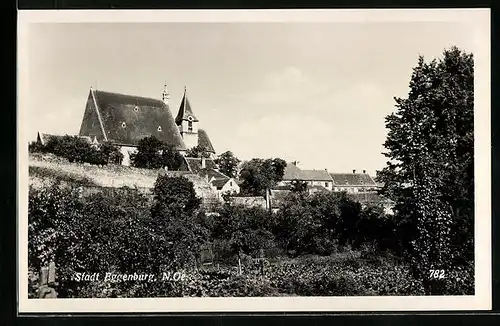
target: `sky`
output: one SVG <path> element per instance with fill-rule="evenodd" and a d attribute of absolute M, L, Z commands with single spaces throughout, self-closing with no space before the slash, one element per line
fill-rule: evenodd
<path fill-rule="evenodd" d="M 440 56 L 445 48 L 455 45 L 468 52 L 473 52 L 474 32 L 467 24 L 449 22 L 398 22 L 342 23 L 39 23 L 30 25 L 28 54 L 29 96 L 28 121 L 23 121 L 31 139 L 35 139 L 37 131 L 55 134 L 78 134 L 90 87 L 101 90 L 160 99 L 165 81 L 170 93 L 170 108 L 176 116 L 185 86 L 194 113 L 200 121 L 199 126 L 207 131 L 218 154 L 230 149 L 240 159 L 280 157 L 288 161 L 298 161 L 300 167 L 310 169 L 327 169 L 332 172 L 366 171 L 371 174 L 385 165 L 386 159 L 382 154 L 387 131 L 384 118 L 395 110 L 393 97 L 406 97 L 411 73 L 420 54 L 429 61 Z"/>

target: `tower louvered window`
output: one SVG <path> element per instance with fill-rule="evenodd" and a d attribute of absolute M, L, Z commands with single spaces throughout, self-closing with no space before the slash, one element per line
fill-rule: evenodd
<path fill-rule="evenodd" d="M 193 130 L 193 126 L 192 121 L 188 121 L 188 131 L 192 132 Z"/>

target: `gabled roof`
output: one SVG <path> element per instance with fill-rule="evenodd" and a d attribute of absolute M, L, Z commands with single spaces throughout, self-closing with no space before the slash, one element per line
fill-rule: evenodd
<path fill-rule="evenodd" d="M 229 180 L 230 182 L 230 178 L 219 178 L 211 181 L 210 183 L 217 188 L 222 188 Z"/>
<path fill-rule="evenodd" d="M 301 171 L 297 166 L 292 163 L 287 163 L 287 165 L 285 168 L 283 179 L 284 180 L 289 180 L 300 179 L 301 177 Z"/>
<path fill-rule="evenodd" d="M 216 170 L 212 169 L 204 168 L 206 169 L 201 169 L 198 173 L 199 175 L 204 177 L 207 176 L 209 181 L 211 178 L 217 179 L 225 179 L 229 180 L 230 178 L 224 174 Z"/>
<path fill-rule="evenodd" d="M 176 124 L 179 125 L 181 124 L 182 120 L 188 120 L 188 117 L 191 116 L 193 120 L 191 120 L 196 122 L 199 121 L 194 114 L 191 108 L 191 106 L 187 97 L 186 87 L 184 90 L 184 94 L 182 99 L 181 102 L 177 116 L 175 119 Z"/>
<path fill-rule="evenodd" d="M 300 176 L 301 176 L 301 180 L 306 181 L 328 181 L 332 182 L 333 181 L 329 173 L 325 170 L 302 170 Z"/>
<path fill-rule="evenodd" d="M 284 174 L 283 180 L 288 181 L 295 179 L 305 181 L 328 181 L 332 182 L 333 181 L 329 173 L 325 170 L 302 170 L 292 163 L 287 163 Z"/>
<path fill-rule="evenodd" d="M 202 173 L 203 168 L 202 167 L 202 160 L 201 158 L 197 158 L 185 157 L 187 163 L 189 167 L 189 170 L 196 174 L 198 174 Z M 211 159 L 206 158 L 205 161 L 205 168 L 207 169 L 211 169 L 215 170 L 216 166 L 215 162 Z"/>
<path fill-rule="evenodd" d="M 371 186 L 376 187 L 377 185 L 370 175 L 365 173 L 331 173 L 330 175 L 334 181 L 334 185 L 341 186 Z"/>
<path fill-rule="evenodd" d="M 169 108 L 163 101 L 156 99 L 95 90 L 91 89 L 89 95 L 86 108 L 80 130 L 80 135 L 93 137 L 96 136 L 99 141 L 108 140 L 118 144 L 134 146 L 138 145 L 139 140 L 145 137 L 154 136 L 179 150 L 185 150 L 186 148 Z"/>
<path fill-rule="evenodd" d="M 203 129 L 198 129 L 198 145 L 204 148 L 207 152 L 214 153 L 215 153 L 215 151 L 211 142 L 206 131 Z"/>

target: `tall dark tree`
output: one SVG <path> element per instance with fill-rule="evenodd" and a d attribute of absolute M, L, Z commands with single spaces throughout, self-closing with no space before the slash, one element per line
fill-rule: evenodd
<path fill-rule="evenodd" d="M 240 160 L 234 156 L 234 154 L 230 151 L 226 151 L 218 156 L 215 160 L 215 163 L 218 165 L 219 171 L 228 176 L 233 178 L 237 176 L 238 168 L 238 166 L 240 162 Z"/>
<path fill-rule="evenodd" d="M 157 234 L 161 234 L 163 251 L 169 255 L 170 260 L 169 264 L 176 264 L 178 268 L 195 263 L 202 247 L 209 238 L 209 232 L 205 225 L 203 212 L 200 209 L 201 200 L 196 194 L 192 182 L 183 177 L 171 177 L 163 175 L 159 175 L 153 189 L 154 199 L 151 209 L 151 214 L 153 221 L 153 228 Z"/>
<path fill-rule="evenodd" d="M 178 170 L 182 164 L 182 156 L 174 147 L 165 143 L 153 136 L 143 138 L 139 142 L 137 152 L 130 157 L 135 167 L 155 169 L 153 168 L 162 168 L 166 167 L 170 170 Z"/>
<path fill-rule="evenodd" d="M 240 173 L 240 177 L 243 181 L 241 187 L 243 192 L 250 195 L 259 196 L 263 196 L 266 190 L 275 186 L 283 177 L 286 165 L 286 161 L 279 158 L 269 159 L 258 159 L 256 158 L 243 163 Z"/>
<path fill-rule="evenodd" d="M 385 154 L 389 159 L 386 166 L 378 175 L 378 179 L 384 183 L 383 193 L 396 202 L 395 215 L 399 221 L 401 234 L 406 236 L 401 240 L 407 248 L 416 276 L 426 280 L 431 269 L 448 269 L 452 266 L 473 261 L 473 223 L 474 201 L 473 148 L 473 124 L 474 68 L 473 55 L 453 47 L 444 51 L 442 59 L 425 62 L 423 57 L 419 57 L 417 66 L 413 70 L 410 83 L 410 91 L 407 98 L 395 98 L 397 111 L 386 118 L 386 126 L 390 132 L 384 145 L 387 150 Z M 428 284 L 428 291 L 435 291 Z"/>

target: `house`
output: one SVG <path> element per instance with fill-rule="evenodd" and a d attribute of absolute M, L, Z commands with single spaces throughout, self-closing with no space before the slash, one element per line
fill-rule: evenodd
<path fill-rule="evenodd" d="M 240 193 L 240 187 L 233 178 L 224 177 L 226 178 L 214 178 L 210 180 L 209 181 L 210 185 L 216 190 L 217 190 L 221 197 L 225 194 L 236 194 Z"/>
<path fill-rule="evenodd" d="M 295 161 L 291 163 L 287 163 L 282 181 L 278 183 L 278 186 L 290 185 L 294 180 L 298 180 L 307 182 L 308 186 L 319 186 L 323 187 L 328 190 L 332 190 L 334 181 L 331 176 L 326 169 L 322 170 L 310 170 L 300 169 L 297 165 Z"/>
<path fill-rule="evenodd" d="M 221 198 L 223 194 L 228 193 L 238 194 L 240 191 L 240 187 L 237 181 L 233 178 L 227 176 L 219 171 L 215 163 L 212 159 L 208 158 L 197 158 L 185 157 L 186 162 L 187 161 L 189 169 L 192 173 L 196 174 L 204 178 L 210 185 L 218 193 Z"/>
<path fill-rule="evenodd" d="M 201 144 L 211 154 L 215 153 L 211 142 L 206 132 L 198 126 L 199 121 L 194 115 L 187 97 L 186 88 L 179 108 L 179 112 L 175 120 L 168 104 L 169 94 L 165 85 L 162 96 L 162 100 L 90 89 L 80 129 L 79 135 L 88 137 L 99 142 L 108 141 L 118 146 L 123 155 L 122 165 L 130 165 L 130 155 L 137 151 L 137 147 L 140 140 L 145 137 L 154 136 L 184 154 L 186 150 Z"/>
<path fill-rule="evenodd" d="M 376 191 L 378 187 L 376 183 L 370 175 L 366 173 L 366 169 L 361 173 L 356 173 L 356 170 L 353 170 L 353 173 L 330 173 L 332 180 L 333 178 L 334 185 L 332 190 L 342 192 L 340 191 L 345 191 L 350 193 L 365 192 Z"/>

